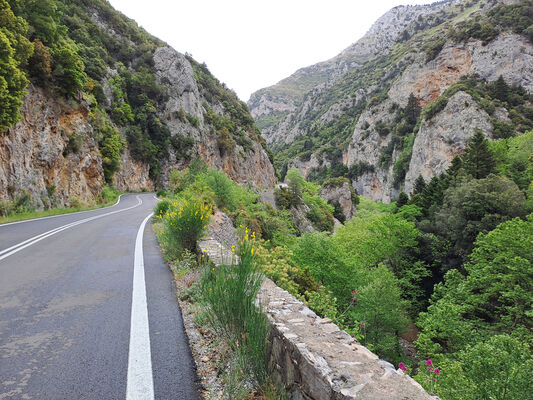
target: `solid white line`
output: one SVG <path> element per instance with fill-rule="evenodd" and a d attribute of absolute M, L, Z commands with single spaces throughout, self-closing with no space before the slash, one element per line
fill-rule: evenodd
<path fill-rule="evenodd" d="M 127 400 L 154 400 L 154 389 L 152 372 L 150 340 L 145 279 L 144 269 L 143 246 L 143 235 L 146 223 L 154 215 L 151 212 L 142 222 L 137 234 L 135 246 L 132 303 L 130 337 L 127 380 L 127 391 L 126 396 Z"/>
<path fill-rule="evenodd" d="M 121 200 L 121 197 L 125 194 L 121 194 L 118 198 L 116 203 L 110 206 L 106 207 L 99 208 L 91 210 L 81 211 L 70 213 L 61 214 L 52 216 L 42 217 L 13 222 L 0 224 L 0 228 L 6 226 L 34 221 L 60 217 L 68 215 L 73 215 L 81 213 L 85 213 L 88 212 L 101 210 L 113 207 L 119 204 Z"/>
<path fill-rule="evenodd" d="M 32 245 L 46 238 L 56 234 L 62 231 L 81 224 L 97 219 L 117 213 L 129 210 L 137 207 L 142 204 L 142 200 L 137 195 L 136 197 L 139 202 L 135 205 L 124 209 L 118 210 L 95 216 L 84 219 L 77 221 L 55 228 L 51 230 L 38 235 L 12 246 L 6 249 L 0 251 L 0 261 Z"/>

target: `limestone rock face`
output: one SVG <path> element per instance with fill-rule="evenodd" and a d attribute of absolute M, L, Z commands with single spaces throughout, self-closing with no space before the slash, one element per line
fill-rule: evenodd
<path fill-rule="evenodd" d="M 402 34 L 416 20 L 443 10 L 451 4 L 460 2 L 460 0 L 454 0 L 427 6 L 399 6 L 392 9 L 379 18 L 362 38 L 331 59 L 298 70 L 289 77 L 270 87 L 262 89 L 252 94 L 248 102 L 252 115 L 260 126 L 268 144 L 273 144 L 279 141 L 291 142 L 299 133 L 297 128 L 288 127 L 286 122 L 292 120 L 293 124 L 299 119 L 302 112 L 302 104 L 326 89 L 335 81 L 369 61 L 374 59 L 387 51 L 396 43 L 402 39 Z M 267 120 L 264 116 L 275 117 Z"/>
<path fill-rule="evenodd" d="M 21 112 L 24 118 L 0 137 L 0 200 L 12 200 L 24 193 L 31 195 L 33 201 L 38 207 L 51 206 L 68 206 L 74 198 L 86 203 L 94 202 L 104 185 L 104 177 L 100 153 L 93 135 L 93 129 L 88 120 L 89 108 L 84 104 L 72 105 L 52 98 L 40 89 L 30 87 Z"/>
<path fill-rule="evenodd" d="M 39 208 L 53 206 L 69 206 L 73 198 L 85 203 L 94 203 L 106 184 L 97 134 L 89 104 L 80 98 L 65 101 L 41 89 L 30 87 L 21 112 L 23 119 L 5 134 L 0 136 L 0 200 L 12 201 L 24 193 L 31 194 L 33 204 Z M 169 146 L 169 159 L 161 161 L 162 172 L 158 183 L 164 185 L 168 180 L 171 169 L 184 169 L 192 159 L 198 155 L 210 166 L 222 170 L 238 182 L 247 183 L 253 186 L 272 187 L 275 182 L 274 167 L 256 135 L 247 150 L 237 144 L 233 150 L 224 152 L 219 147 L 216 133 L 204 120 L 205 108 L 203 103 L 207 102 L 213 111 L 221 115 L 225 113 L 224 105 L 216 101 L 209 102 L 201 93 L 190 62 L 186 57 L 168 46 L 163 46 L 156 49 L 153 56 L 156 82 L 167 88 L 168 100 L 154 105 L 161 121 L 166 125 L 173 136 L 178 135 L 192 140 L 188 158 L 180 158 L 173 146 Z M 121 155 L 120 168 L 113 177 L 116 188 L 121 191 L 155 190 L 155 184 L 150 174 L 150 165 L 133 158 L 127 145 Z M 107 76 L 102 82 L 104 98 L 101 105 L 110 108 L 115 100 L 111 80 L 119 72 L 108 67 Z M 119 130 L 126 143 L 127 127 L 116 126 L 109 120 L 112 127 Z M 183 115 L 197 119 L 198 123 L 193 125 Z"/>
<path fill-rule="evenodd" d="M 149 166 L 132 158 L 129 149 L 126 149 L 122 155 L 120 170 L 114 175 L 114 186 L 120 191 L 132 191 L 136 192 L 144 190 L 151 191 L 155 189 L 153 181 L 149 178 Z"/>
<path fill-rule="evenodd" d="M 428 182 L 431 178 L 446 171 L 455 156 L 462 153 L 466 148 L 469 140 L 474 134 L 477 129 L 490 135 L 493 129 L 487 113 L 479 107 L 471 96 L 463 92 L 458 92 L 449 99 L 447 104 L 443 111 L 439 113 L 437 117 L 430 121 L 424 121 L 416 137 L 411 160 L 405 181 L 405 192 L 410 194 L 416 179 L 420 174 Z"/>
<path fill-rule="evenodd" d="M 274 169 L 266 152 L 258 142 L 254 140 L 251 150 L 246 150 L 241 146 L 237 145 L 233 151 L 222 151 L 219 147 L 217 138 L 211 127 L 206 125 L 204 118 L 205 109 L 202 104 L 206 100 L 199 91 L 191 64 L 187 58 L 170 47 L 162 47 L 156 50 L 154 57 L 158 83 L 165 85 L 168 91 L 169 99 L 160 112 L 161 118 L 165 120 L 172 135 L 177 134 L 194 139 L 194 144 L 189 154 L 200 156 L 209 166 L 223 171 L 236 181 L 242 183 L 248 183 L 263 187 L 272 187 L 275 182 Z M 180 160 L 172 149 L 169 161 L 165 166 L 163 176 L 163 182 L 168 181 L 169 171 L 174 168 L 180 169 L 186 166 L 187 160 Z M 180 120 L 177 116 L 180 110 L 199 119 L 199 126 L 193 126 L 185 121 Z M 224 105 L 212 100 L 208 105 L 218 114 L 224 114 Z"/>
<path fill-rule="evenodd" d="M 526 36 L 504 29 L 488 43 L 472 38 L 465 41 L 456 41 L 448 33 L 451 28 L 460 29 L 461 24 L 491 15 L 489 11 L 502 4 L 516 4 L 517 0 L 481 1 L 475 4 L 465 1 L 446 1 L 426 6 L 396 7 L 380 18 L 363 38 L 332 59 L 300 70 L 273 86 L 254 93 L 249 102 L 252 114 L 275 152 L 286 151 L 297 156 L 284 160 L 288 167 L 297 167 L 305 178 L 316 171 L 316 176 L 325 176 L 328 167 L 341 163 L 349 170 L 343 176 L 349 176 L 357 193 L 375 200 L 388 202 L 396 198 L 401 190 L 410 191 L 414 180 L 420 174 L 427 180 L 445 171 L 454 156 L 463 152 L 475 129 L 480 129 L 491 140 L 495 121 L 517 125 L 509 117 L 511 110 L 493 102 L 489 116 L 478 95 L 471 97 L 463 87 L 448 100 L 448 105 L 434 113 L 428 121 L 424 116 L 407 132 L 397 133 L 402 121 L 401 110 L 407 106 L 409 95 L 414 94 L 422 110 L 429 108 L 450 88 L 467 76 L 490 83 L 502 76 L 508 85 L 519 85 L 529 93 L 533 93 L 533 46 Z M 409 144 L 403 140 L 411 134 Z M 429 48 L 438 49 L 430 55 Z"/>
<path fill-rule="evenodd" d="M 351 219 L 355 213 L 355 208 L 352 197 L 352 188 L 350 188 L 351 184 L 348 182 L 344 182 L 341 184 L 337 183 L 333 183 L 327 184 L 320 190 L 319 195 L 330 204 L 339 203 L 341 207 L 346 220 Z"/>

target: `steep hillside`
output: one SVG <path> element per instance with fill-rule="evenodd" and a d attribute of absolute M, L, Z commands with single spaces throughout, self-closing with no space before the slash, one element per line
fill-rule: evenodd
<path fill-rule="evenodd" d="M 462 152 L 478 128 L 490 139 L 520 134 L 533 126 L 531 95 L 533 88 L 533 1 L 468 0 L 439 2 L 428 6 L 396 7 L 379 19 L 366 36 L 332 60 L 299 71 L 276 86 L 255 93 L 249 102 L 251 110 L 276 155 L 276 164 L 282 174 L 292 166 L 297 166 L 306 177 L 320 182 L 329 177 L 345 176 L 350 178 L 358 193 L 376 200 L 389 201 L 403 189 L 410 193 L 415 179 L 421 174 L 425 181 L 446 170 L 454 156 Z M 298 80 L 316 81 L 318 75 L 317 70 L 324 76 L 320 84 L 284 96 L 280 89 L 298 85 Z"/>
<path fill-rule="evenodd" d="M 119 190 L 140 190 L 167 185 L 171 168 L 184 168 L 197 154 L 211 166 L 224 171 L 237 181 L 262 186 L 273 186 L 274 172 L 265 145 L 246 105 L 214 77 L 205 66 L 176 51 L 138 27 L 136 23 L 113 9 L 106 0 L 0 0 L 0 46 L 0 110 L 0 200 L 13 200 L 28 194 L 36 206 L 67 205 L 75 198 L 88 203 L 96 200 L 105 184 L 114 184 Z"/>

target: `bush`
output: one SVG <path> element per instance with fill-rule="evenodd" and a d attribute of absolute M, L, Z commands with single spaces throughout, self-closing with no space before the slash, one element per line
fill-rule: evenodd
<path fill-rule="evenodd" d="M 281 187 L 274 191 L 275 202 L 278 208 L 288 210 L 293 207 L 296 207 L 301 203 L 298 197 L 294 195 L 292 191 L 285 187 Z"/>
<path fill-rule="evenodd" d="M 207 227 L 212 210 L 210 206 L 195 198 L 178 198 L 171 202 L 165 214 L 157 217 L 162 221 L 163 225 L 162 239 L 164 248 L 170 256 L 176 258 L 185 251 L 195 252 L 197 248 L 197 242 L 201 237 L 205 228 Z"/>
<path fill-rule="evenodd" d="M 208 320 L 215 331 L 222 336 L 230 347 L 237 352 L 242 362 L 244 371 L 252 372 L 253 375 L 260 384 L 264 383 L 267 377 L 266 358 L 266 346 L 269 329 L 268 319 L 256 304 L 256 299 L 264 277 L 257 269 L 253 245 L 246 233 L 245 240 L 240 243 L 238 254 L 238 262 L 233 265 L 223 265 L 216 267 L 208 266 L 204 271 L 201 283 L 201 290 L 203 299 L 207 307 Z"/>
<path fill-rule="evenodd" d="M 102 190 L 100 194 L 100 198 L 102 203 L 105 204 L 116 202 L 119 196 L 119 193 L 114 187 L 106 185 Z"/>
<path fill-rule="evenodd" d="M 159 197 L 167 197 L 167 195 L 168 195 L 166 191 L 162 189 L 160 189 L 156 192 L 156 196 Z"/>
<path fill-rule="evenodd" d="M 160 200 L 156 205 L 154 209 L 154 215 L 161 218 L 166 214 L 170 207 L 171 203 L 169 200 Z"/>

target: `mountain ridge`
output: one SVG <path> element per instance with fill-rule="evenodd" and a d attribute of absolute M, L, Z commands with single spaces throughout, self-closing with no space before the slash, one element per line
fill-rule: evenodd
<path fill-rule="evenodd" d="M 6 47 L 26 49 L 24 54 L 10 53 L 0 60 L 9 64 L 13 74 L 19 77 L 19 85 L 10 89 L 10 97 L 2 101 L 2 108 L 12 111 L 0 123 L 0 200 L 14 202 L 23 197 L 39 208 L 70 205 L 72 201 L 95 202 L 106 184 L 113 184 L 121 191 L 151 189 L 168 185 L 171 169 L 184 169 L 197 155 L 212 167 L 224 171 L 239 182 L 259 186 L 273 186 L 275 178 L 266 145 L 245 104 L 213 76 L 205 65 L 173 49 L 141 28 L 133 21 L 114 9 L 107 1 L 65 0 L 0 0 L 0 14 L 6 23 L 1 32 L 6 36 Z"/>
<path fill-rule="evenodd" d="M 493 138 L 493 131 L 499 132 L 502 124 L 512 125 L 512 134 L 519 134 L 533 127 L 530 112 L 532 87 L 530 77 L 533 73 L 531 37 L 532 28 L 531 1 L 469 1 L 443 2 L 428 6 L 419 6 L 420 14 L 406 16 L 410 8 L 400 7 L 386 13 L 381 20 L 390 22 L 395 13 L 403 13 L 405 30 L 398 29 L 396 41 L 390 41 L 386 50 L 376 53 L 375 57 L 348 72 L 322 83 L 305 93 L 301 104 L 289 111 L 268 111 L 270 98 L 266 94 L 258 100 L 261 92 L 249 104 L 253 115 L 275 153 L 275 164 L 282 174 L 290 167 L 297 167 L 307 177 L 320 182 L 329 177 L 342 176 L 350 178 L 358 193 L 376 200 L 391 201 L 402 190 L 411 190 L 414 171 L 422 172 L 420 165 L 411 164 L 411 159 L 436 165 L 424 171 L 423 176 L 427 181 L 442 171 L 466 146 L 475 129 L 482 129 L 486 137 Z M 449 123 L 443 110 L 449 97 L 442 98 L 448 88 L 468 80 L 466 76 L 479 78 L 478 88 L 462 87 L 463 91 L 476 93 L 472 101 L 477 104 L 474 117 L 488 122 L 474 128 L 467 117 L 461 118 L 460 107 L 455 110 L 456 118 Z M 420 127 L 435 125 L 464 132 L 452 145 L 449 139 L 439 139 L 437 130 L 431 130 L 429 143 L 437 140 L 443 148 L 433 161 L 419 156 L 424 150 L 420 145 L 422 139 L 416 137 Z M 520 104 L 497 98 L 487 91 L 501 74 L 508 88 L 513 87 L 524 95 Z M 404 113 L 409 97 L 413 94 L 421 112 L 407 124 Z M 417 153 L 412 159 L 413 146 Z"/>

